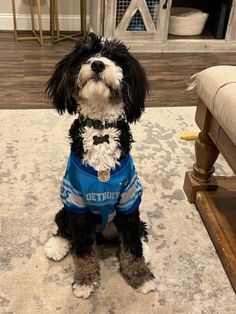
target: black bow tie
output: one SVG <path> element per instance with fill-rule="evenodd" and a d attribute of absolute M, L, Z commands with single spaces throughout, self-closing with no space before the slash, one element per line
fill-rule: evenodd
<path fill-rule="evenodd" d="M 96 145 L 101 144 L 105 142 L 107 142 L 109 145 L 109 135 L 105 135 L 103 136 L 93 136 L 93 144 Z"/>

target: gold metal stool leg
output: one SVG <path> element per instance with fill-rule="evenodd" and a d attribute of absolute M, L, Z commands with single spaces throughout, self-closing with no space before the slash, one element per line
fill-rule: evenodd
<path fill-rule="evenodd" d="M 14 27 L 14 35 L 15 41 L 16 41 L 37 40 L 40 44 L 42 47 L 43 43 L 43 40 L 46 39 L 51 38 L 48 36 L 43 36 L 42 19 L 41 4 L 41 0 L 36 0 L 37 12 L 38 17 L 39 37 L 37 34 L 35 30 L 34 13 L 34 6 L 35 0 L 30 0 L 30 12 L 31 16 L 32 30 L 33 36 L 19 36 L 18 33 L 17 25 L 16 12 L 15 0 L 12 0 L 13 19 Z"/>
<path fill-rule="evenodd" d="M 50 29 L 51 39 L 51 43 L 54 44 L 54 11 L 55 13 L 54 4 L 54 0 L 50 0 Z"/>
<path fill-rule="evenodd" d="M 80 0 L 81 17 L 81 29 L 83 36 L 85 35 L 87 31 L 86 18 L 86 0 Z"/>
<path fill-rule="evenodd" d="M 60 37 L 59 23 L 58 10 L 58 5 L 56 0 L 50 0 L 50 27 L 51 43 L 54 44 L 56 40 L 58 40 Z M 55 33 L 56 31 L 56 35 L 55 37 Z"/>
<path fill-rule="evenodd" d="M 13 17 L 14 31 L 14 37 L 15 41 L 18 41 L 17 28 L 16 14 L 15 1 L 16 0 L 12 0 Z"/>
<path fill-rule="evenodd" d="M 33 6 L 33 0 L 30 0 L 30 10 L 31 18 L 32 32 L 34 35 L 35 36 L 36 36 L 35 31 L 34 15 Z"/>
<path fill-rule="evenodd" d="M 54 0 L 55 4 L 55 15 L 54 19 L 55 17 L 56 31 L 56 35 L 57 33 L 56 39 L 59 39 L 60 35 L 59 24 L 58 7 L 58 5 L 57 0 L 56 1 Z"/>
<path fill-rule="evenodd" d="M 80 0 L 81 18 L 81 31 L 73 34 L 67 35 L 61 33 L 59 29 L 58 7 L 58 5 L 57 0 L 50 0 L 50 26 L 51 40 L 52 44 L 56 43 L 63 40 L 69 39 L 75 41 L 77 41 L 77 36 L 84 36 L 86 33 L 86 0 Z M 55 30 L 56 32 L 56 37 L 55 34 Z"/>
<path fill-rule="evenodd" d="M 38 19 L 39 26 L 40 38 L 37 34 L 35 29 L 34 12 L 34 0 L 30 0 L 30 8 L 31 18 L 32 28 L 32 32 L 34 36 L 33 39 L 37 39 L 41 46 L 43 45 L 42 30 L 41 12 L 40 4 L 40 0 L 37 0 L 37 3 Z M 38 7 L 39 5 L 39 9 Z"/>
<path fill-rule="evenodd" d="M 43 37 L 42 22 L 41 4 L 41 0 L 37 0 L 37 5 L 38 19 L 39 35 L 39 40 L 41 45 L 43 45 Z"/>

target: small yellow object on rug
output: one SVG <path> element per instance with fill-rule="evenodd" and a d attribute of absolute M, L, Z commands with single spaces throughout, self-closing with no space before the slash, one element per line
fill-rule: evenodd
<path fill-rule="evenodd" d="M 181 139 L 186 140 L 196 140 L 198 136 L 198 132 L 183 132 L 180 136 Z"/>

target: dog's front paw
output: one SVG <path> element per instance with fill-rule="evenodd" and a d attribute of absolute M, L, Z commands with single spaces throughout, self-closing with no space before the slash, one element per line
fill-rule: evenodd
<path fill-rule="evenodd" d="M 63 259 L 67 254 L 69 251 L 71 246 L 69 241 L 61 237 L 55 236 L 53 237 L 51 237 L 46 243 L 44 249 L 46 254 L 48 258 L 52 259 L 55 261 L 59 261 Z"/>
<path fill-rule="evenodd" d="M 95 282 L 89 285 L 82 284 L 84 285 L 82 285 L 75 283 L 72 284 L 72 290 L 74 295 L 78 298 L 82 298 L 87 299 L 91 294 L 99 285 L 99 283 Z"/>

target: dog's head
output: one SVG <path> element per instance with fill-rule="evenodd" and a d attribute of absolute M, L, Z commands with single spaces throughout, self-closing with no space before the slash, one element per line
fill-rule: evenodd
<path fill-rule="evenodd" d="M 139 119 L 144 109 L 144 101 L 149 88 L 148 80 L 144 71 L 139 63 L 129 52 L 125 45 L 121 42 L 117 40 L 106 40 L 91 33 L 77 42 L 73 51 L 62 59 L 56 66 L 52 76 L 47 83 L 46 91 L 59 113 L 63 113 L 67 110 L 70 114 L 74 114 L 80 110 L 80 106 L 85 103 L 86 106 L 104 104 L 108 103 L 113 106 L 121 103 L 128 122 L 133 122 Z"/>

